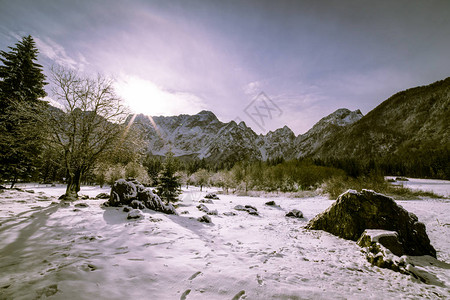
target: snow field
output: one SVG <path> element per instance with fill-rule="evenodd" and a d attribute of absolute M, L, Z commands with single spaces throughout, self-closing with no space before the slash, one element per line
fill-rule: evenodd
<path fill-rule="evenodd" d="M 232 195 L 219 195 L 220 200 L 213 200 L 213 204 L 205 204 L 210 210 L 217 209 L 220 215 L 211 217 L 213 224 L 200 223 L 195 219 L 205 214 L 195 208 L 206 193 L 192 187 L 184 191 L 177 212 L 190 212 L 176 217 L 143 209 L 144 219 L 127 220 L 127 214 L 120 208 L 101 208 L 102 200 L 80 200 L 67 207 L 51 203 L 61 194 L 60 187 L 32 187 L 36 193 L 9 191 L 0 192 L 0 299 L 32 299 L 39 298 L 62 299 L 284 299 L 388 299 L 450 298 L 450 203 L 446 200 L 398 201 L 405 209 L 418 215 L 420 221 L 426 224 L 429 237 L 437 251 L 438 261 L 429 257 L 413 258 L 417 268 L 427 272 L 433 284 L 425 284 L 409 276 L 372 266 L 366 260 L 359 246 L 354 242 L 341 239 L 325 232 L 307 230 L 303 228 L 307 221 L 330 206 L 333 201 L 321 196 L 309 198 L 276 198 L 240 197 Z M 251 205 L 257 207 L 260 217 L 232 209 L 237 205 Z M 301 210 L 305 219 L 285 218 L 286 212 L 295 208 Z M 95 195 L 110 189 L 82 188 L 81 194 Z M 263 204 L 272 199 L 281 207 L 271 207 Z M 224 212 L 235 212 L 236 216 L 224 216 Z M 75 207 L 80 202 L 85 203 L 90 207 Z"/>

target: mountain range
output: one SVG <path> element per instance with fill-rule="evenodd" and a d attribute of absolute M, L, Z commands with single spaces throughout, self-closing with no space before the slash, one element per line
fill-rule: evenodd
<path fill-rule="evenodd" d="M 210 111 L 202 111 L 194 115 L 189 115 L 148 117 L 142 114 L 134 116 L 133 124 L 141 133 L 148 142 L 148 150 L 150 154 L 163 156 L 170 150 L 177 156 L 222 161 L 234 161 L 246 159 L 255 160 L 265 160 L 279 158 L 291 159 L 309 155 L 315 152 L 322 144 L 324 139 L 359 120 L 364 116 L 359 110 L 340 109 L 323 118 L 304 134 L 296 136 L 292 130 L 286 126 L 266 134 L 257 134 L 242 121 L 238 124 L 234 121 L 226 123 L 222 122 Z"/>
<path fill-rule="evenodd" d="M 352 111 L 342 108 L 321 119 L 308 132 L 296 136 L 292 130 L 286 126 L 266 134 L 257 134 L 243 122 L 221 122 L 211 111 L 202 111 L 195 115 L 161 116 L 150 117 L 140 114 L 134 116 L 133 126 L 139 130 L 148 144 L 148 152 L 153 155 L 164 156 L 170 149 L 177 157 L 203 159 L 219 162 L 234 162 L 244 160 L 266 160 L 279 158 L 290 159 L 305 157 L 312 157 L 324 159 L 333 158 L 352 158 L 364 160 L 405 156 L 415 153 L 424 159 L 428 153 L 439 152 L 439 157 L 444 159 L 444 163 L 448 162 L 450 142 L 450 78 L 429 85 L 409 89 L 393 95 L 364 116 L 360 110 Z"/>

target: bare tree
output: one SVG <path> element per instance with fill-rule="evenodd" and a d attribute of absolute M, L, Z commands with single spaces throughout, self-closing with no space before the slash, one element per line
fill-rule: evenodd
<path fill-rule="evenodd" d="M 79 191 L 82 177 L 104 153 L 112 149 L 126 133 L 126 128 L 123 124 L 127 115 L 121 100 L 115 93 L 112 80 L 99 75 L 95 78 L 82 77 L 77 72 L 59 67 L 53 67 L 51 80 L 52 84 L 53 99 L 61 105 L 60 109 L 51 109 L 48 123 L 51 133 L 52 145 L 63 154 L 67 180 L 66 196 L 77 196 Z"/>

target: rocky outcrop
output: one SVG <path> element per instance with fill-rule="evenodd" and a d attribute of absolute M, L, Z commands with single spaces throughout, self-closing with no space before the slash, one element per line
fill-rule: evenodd
<path fill-rule="evenodd" d="M 127 180 L 119 179 L 112 185 L 110 199 L 103 205 L 108 206 L 130 206 L 136 209 L 140 209 L 147 208 L 152 210 L 169 214 L 178 214 L 172 204 L 164 204 L 158 195 L 154 194 L 151 189 L 145 187 L 137 181 L 132 179 Z"/>
<path fill-rule="evenodd" d="M 428 255 L 436 257 L 436 251 L 432 245 L 426 233 L 426 229 L 424 224 L 418 221 L 417 216 L 407 211 L 400 206 L 391 198 L 370 190 L 364 190 L 358 192 L 350 190 L 339 196 L 335 203 L 325 211 L 318 215 L 309 222 L 306 228 L 326 231 L 343 238 L 356 241 L 360 238 L 361 234 L 367 229 L 381 229 L 398 232 L 398 240 L 404 253 L 408 255 Z"/>

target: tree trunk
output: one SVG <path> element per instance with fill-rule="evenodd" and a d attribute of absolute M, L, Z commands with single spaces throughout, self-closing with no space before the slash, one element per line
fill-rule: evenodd
<path fill-rule="evenodd" d="M 202 191 L 202 185 L 200 185 L 200 191 Z"/>
<path fill-rule="evenodd" d="M 81 169 L 77 169 L 73 174 L 68 174 L 68 180 L 67 184 L 66 193 L 67 196 L 72 195 L 76 197 L 78 197 L 78 193 L 80 190 L 82 173 L 83 173 Z"/>

